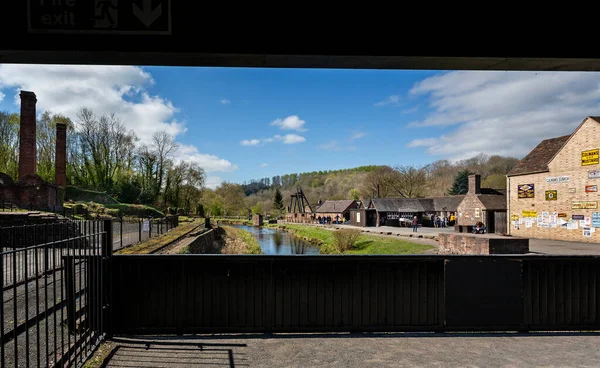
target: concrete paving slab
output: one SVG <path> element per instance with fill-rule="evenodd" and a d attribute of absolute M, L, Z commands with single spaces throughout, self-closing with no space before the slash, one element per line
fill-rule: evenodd
<path fill-rule="evenodd" d="M 488 334 L 471 334 L 408 333 L 404 334 L 305 334 L 275 335 L 225 335 L 187 336 L 183 338 L 163 336 L 135 337 L 118 337 L 113 340 L 117 345 L 107 363 L 106 367 L 188 367 L 200 366 L 259 367 L 473 367 L 598 367 L 600 360 L 600 333 Z"/>

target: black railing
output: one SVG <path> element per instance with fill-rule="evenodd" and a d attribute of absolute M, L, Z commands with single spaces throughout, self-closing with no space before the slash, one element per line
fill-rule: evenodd
<path fill-rule="evenodd" d="M 18 209 L 18 207 L 13 204 L 13 203 L 2 200 L 0 200 L 0 211 L 5 212 L 10 212 L 14 211 Z"/>
<path fill-rule="evenodd" d="M 122 219 L 113 221 L 113 249 L 116 250 L 145 241 L 153 237 L 161 235 L 166 233 L 178 226 L 178 215 L 170 216 L 160 219 L 148 219 L 135 221 Z"/>
<path fill-rule="evenodd" d="M 108 316 L 104 310 L 109 301 L 110 293 L 108 280 L 104 279 L 112 252 L 112 222 L 108 221 L 82 221 L 0 228 L 0 243 L 2 247 L 0 255 L 1 281 L 3 288 L 3 301 L 0 305 L 1 324 L 0 367 L 38 367 L 81 366 L 105 336 Z"/>

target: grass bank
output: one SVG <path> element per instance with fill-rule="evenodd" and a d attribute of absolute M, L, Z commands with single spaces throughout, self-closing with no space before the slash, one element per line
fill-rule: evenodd
<path fill-rule="evenodd" d="M 432 246 L 414 243 L 402 239 L 381 237 L 380 236 L 361 234 L 352 249 L 342 253 L 345 254 L 418 254 L 436 248 Z M 329 253 L 329 249 L 332 249 L 335 245 L 333 233 L 336 230 L 329 230 L 317 227 L 292 224 L 279 224 L 275 225 L 265 225 L 266 227 L 277 228 L 290 232 L 311 242 L 311 243 L 320 247 L 322 253 Z"/>
<path fill-rule="evenodd" d="M 229 226 L 221 226 L 223 233 L 221 236 L 224 243 L 221 252 L 223 254 L 263 254 L 259 244 L 255 237 L 250 233 L 244 230 Z"/>
<path fill-rule="evenodd" d="M 155 237 L 136 245 L 118 250 L 114 254 L 149 254 L 170 243 L 185 235 L 204 223 L 204 219 L 195 219 L 194 221 L 181 224 L 178 227 L 165 234 Z"/>
<path fill-rule="evenodd" d="M 220 218 L 216 217 L 214 218 L 210 218 L 211 224 L 216 226 L 219 225 L 219 226 L 225 224 L 242 225 L 253 226 L 253 221 L 244 219 L 236 219 Z"/>

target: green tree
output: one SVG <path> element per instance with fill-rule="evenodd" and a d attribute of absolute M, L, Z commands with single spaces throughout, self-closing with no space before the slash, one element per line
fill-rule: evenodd
<path fill-rule="evenodd" d="M 276 188 L 273 201 L 273 205 L 272 207 L 274 211 L 275 211 L 277 216 L 281 214 L 284 210 L 283 197 L 281 191 L 277 188 Z"/>
<path fill-rule="evenodd" d="M 450 189 L 448 192 L 449 195 L 462 195 L 468 193 L 468 179 L 469 175 L 476 174 L 468 169 L 465 169 L 458 172 Z"/>
<path fill-rule="evenodd" d="M 251 209 L 253 214 L 263 214 L 263 208 L 261 204 L 259 203 L 258 203 L 251 207 Z"/>
<path fill-rule="evenodd" d="M 348 193 L 349 200 L 350 199 L 355 200 L 359 200 L 360 196 L 359 194 L 359 190 L 355 188 L 352 188 Z"/>

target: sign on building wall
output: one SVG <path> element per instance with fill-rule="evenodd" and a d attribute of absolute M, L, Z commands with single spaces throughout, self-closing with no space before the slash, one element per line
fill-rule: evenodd
<path fill-rule="evenodd" d="M 548 200 L 557 200 L 557 190 L 549 190 L 545 191 L 545 199 Z"/>
<path fill-rule="evenodd" d="M 548 177 L 546 178 L 546 182 L 550 184 L 559 183 L 568 183 L 570 179 L 570 177 L 568 176 L 559 176 L 555 177 Z"/>
<path fill-rule="evenodd" d="M 592 227 L 599 228 L 600 228 L 600 212 L 593 212 L 592 215 Z"/>
<path fill-rule="evenodd" d="M 589 170 L 588 173 L 588 178 L 592 179 L 595 178 L 600 178 L 600 170 Z"/>
<path fill-rule="evenodd" d="M 535 210 L 523 210 L 522 213 L 522 217 L 537 217 L 537 211 Z"/>
<path fill-rule="evenodd" d="M 572 202 L 572 209 L 597 209 L 598 207 L 597 201 L 576 201 Z"/>
<path fill-rule="evenodd" d="M 557 217 L 562 218 L 566 218 L 567 216 L 567 214 L 565 213 L 559 213 L 558 212 Z"/>
<path fill-rule="evenodd" d="M 357 212 L 356 215 L 356 219 L 357 223 L 360 223 L 360 212 Z"/>
<path fill-rule="evenodd" d="M 592 165 L 599 164 L 599 160 L 600 156 L 599 153 L 599 149 L 593 149 L 595 150 L 590 150 L 584 151 L 583 150 L 581 160 L 582 158 L 582 166 Z"/>
<path fill-rule="evenodd" d="M 534 184 L 521 184 L 523 185 L 518 185 L 518 198 L 534 198 Z"/>
<path fill-rule="evenodd" d="M 586 185 L 585 190 L 585 192 L 598 192 L 598 185 Z"/>
<path fill-rule="evenodd" d="M 585 218 L 585 216 L 583 215 L 579 215 L 573 214 L 572 217 L 573 220 L 584 220 Z"/>

